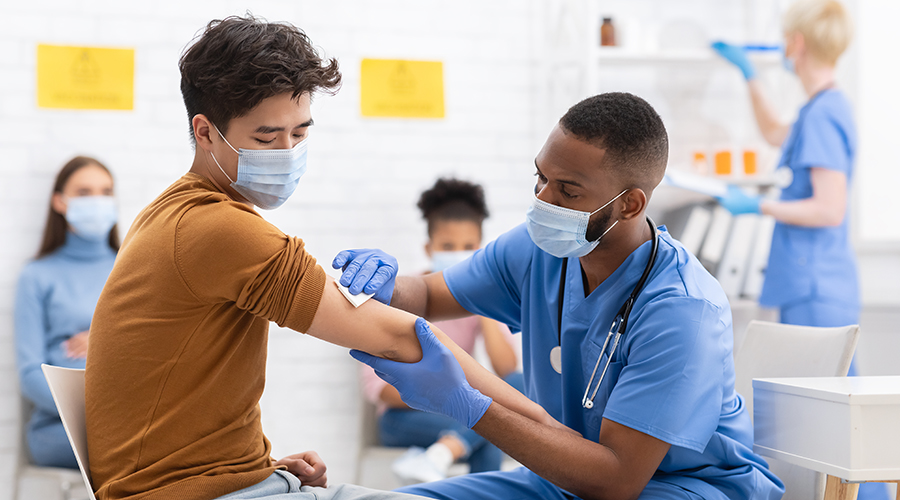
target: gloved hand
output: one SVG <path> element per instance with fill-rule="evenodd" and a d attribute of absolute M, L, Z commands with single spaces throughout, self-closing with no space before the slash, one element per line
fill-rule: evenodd
<path fill-rule="evenodd" d="M 340 251 L 332 262 L 333 269 L 344 268 L 338 283 L 348 288 L 352 296 L 361 293 L 374 294 L 373 298 L 389 306 L 393 292 L 398 268 L 397 260 L 392 256 L 378 249 L 357 249 Z"/>
<path fill-rule="evenodd" d="M 739 68 L 747 81 L 751 80 L 756 76 L 756 72 L 755 68 L 748 58 L 743 48 L 720 41 L 712 43 L 711 47 L 724 58 Z"/>
<path fill-rule="evenodd" d="M 484 395 L 470 386 L 461 367 L 451 352 L 436 338 L 425 320 L 419 317 L 415 324 L 416 331 L 423 353 L 422 359 L 416 363 L 396 362 L 373 356 L 359 350 L 351 350 L 350 355 L 355 359 L 371 366 L 379 377 L 395 387 L 399 392 L 403 401 L 412 408 L 419 410 L 448 416 L 470 428 L 480 420 L 492 402 L 491 398 Z"/>
<path fill-rule="evenodd" d="M 717 197 L 717 199 L 721 205 L 734 215 L 749 214 L 755 214 L 760 213 L 760 207 L 761 197 L 748 195 L 743 190 L 738 187 L 733 185 L 729 185 L 727 194 L 725 196 Z"/>

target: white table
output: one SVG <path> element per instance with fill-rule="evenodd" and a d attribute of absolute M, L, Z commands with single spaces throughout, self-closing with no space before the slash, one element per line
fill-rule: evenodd
<path fill-rule="evenodd" d="M 754 409 L 754 450 L 761 455 L 827 474 L 825 500 L 856 499 L 859 481 L 900 482 L 900 376 L 885 377 L 828 377 L 753 379 Z"/>

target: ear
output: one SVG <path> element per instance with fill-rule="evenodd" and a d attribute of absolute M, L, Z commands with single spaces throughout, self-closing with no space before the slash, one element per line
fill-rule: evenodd
<path fill-rule="evenodd" d="M 796 32 L 791 35 L 793 38 L 794 54 L 793 54 L 795 58 L 800 58 L 806 54 L 805 37 L 800 32 Z"/>
<path fill-rule="evenodd" d="M 641 216 L 647 207 L 648 199 L 643 190 L 639 188 L 631 188 L 622 197 L 624 207 L 621 213 L 621 218 L 626 221 Z"/>
<path fill-rule="evenodd" d="M 66 214 L 67 206 L 65 202 L 61 193 L 53 193 L 51 200 L 51 207 L 53 211 L 63 216 Z"/>
<path fill-rule="evenodd" d="M 207 151 L 212 151 L 213 141 L 212 136 L 214 135 L 218 136 L 218 133 L 209 119 L 204 114 L 197 114 L 192 118 L 191 122 L 195 139 L 198 146 Z"/>
<path fill-rule="evenodd" d="M 424 248 L 426 255 L 430 258 L 432 257 L 433 249 L 433 245 L 430 239 L 424 246 Z"/>

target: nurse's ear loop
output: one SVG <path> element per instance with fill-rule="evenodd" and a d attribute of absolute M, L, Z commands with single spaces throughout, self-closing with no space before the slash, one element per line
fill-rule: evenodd
<path fill-rule="evenodd" d="M 600 387 L 621 338 L 625 333 L 632 308 L 654 265 L 657 257 L 659 236 L 656 225 L 648 215 L 646 220 L 652 232 L 650 257 L 639 280 L 628 298 L 618 311 L 607 335 L 588 383 L 582 401 L 582 406 L 587 409 L 591 409 L 594 405 L 594 399 Z M 558 341 L 561 346 L 561 331 L 566 271 L 568 259 L 564 259 L 561 272 L 558 306 Z M 602 358 L 611 338 L 613 339 L 612 348 L 595 387 L 589 398 L 588 396 Z"/>

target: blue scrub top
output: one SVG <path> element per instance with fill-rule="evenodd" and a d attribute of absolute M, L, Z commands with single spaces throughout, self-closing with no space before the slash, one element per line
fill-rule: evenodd
<path fill-rule="evenodd" d="M 647 242 L 634 251 L 614 273 L 585 298 L 580 263 L 574 258 L 568 264 L 561 337 L 563 374 L 556 373 L 550 365 L 550 350 L 558 344 L 557 331 L 558 299 L 562 260 L 539 250 L 522 224 L 494 241 L 465 261 L 444 271 L 444 278 L 455 299 L 468 311 L 506 323 L 512 331 L 522 331 L 526 393 L 553 416 L 591 441 L 598 441 L 601 418 L 606 418 L 672 444 L 653 479 L 681 486 L 704 497 L 755 498 L 781 498 L 782 483 L 769 472 L 764 461 L 752 452 L 752 426 L 741 397 L 734 390 L 731 308 L 720 286 L 698 261 L 661 227 L 657 261 L 631 313 L 628 326 L 590 411 L 582 407 L 582 397 L 614 317 L 644 271 L 652 243 Z"/>
<path fill-rule="evenodd" d="M 759 303 L 768 306 L 784 306 L 790 303 L 814 299 L 836 299 L 850 307 L 859 307 L 859 289 L 855 259 L 848 232 L 848 217 L 846 213 L 843 222 L 837 227 L 803 227 L 778 222 L 775 227 L 766 275 Z M 806 199 L 813 195 L 809 169 L 815 167 L 824 168 L 845 174 L 847 178 L 848 199 L 857 145 L 856 130 L 850 105 L 843 93 L 830 88 L 814 98 L 802 108 L 785 143 L 779 165 L 791 169 L 793 182 L 782 191 L 780 199 L 786 201 Z"/>

